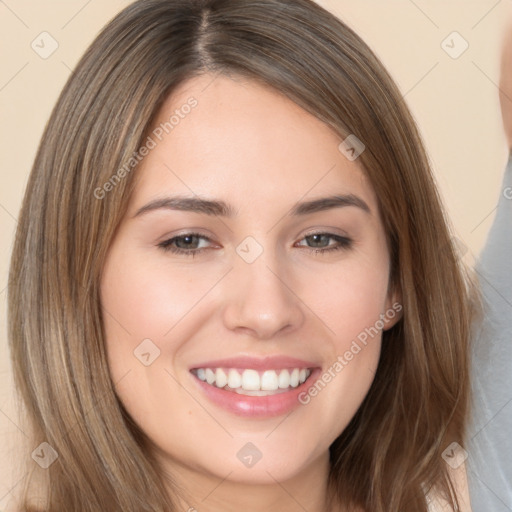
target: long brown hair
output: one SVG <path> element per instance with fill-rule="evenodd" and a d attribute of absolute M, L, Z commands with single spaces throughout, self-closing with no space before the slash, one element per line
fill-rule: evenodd
<path fill-rule="evenodd" d="M 457 257 L 420 136 L 398 88 L 368 46 L 340 20 L 310 0 L 140 0 L 127 7 L 106 26 L 83 56 L 62 92 L 45 129 L 26 190 L 18 226 L 9 279 L 9 335 L 16 382 L 34 432 L 34 445 L 47 441 L 59 455 L 55 463 L 39 473 L 47 478 L 44 511 L 167 511 L 175 509 L 154 461 L 143 447 L 143 436 L 117 399 L 107 364 L 100 299 L 99 280 L 105 256 L 133 189 L 137 166 L 125 166 L 134 160 L 163 101 L 182 81 L 206 72 L 245 77 L 274 87 L 331 127 L 343 139 L 354 133 L 367 147 L 358 159 L 377 193 L 392 258 L 391 285 L 402 292 L 403 318 L 383 335 L 381 360 L 372 387 L 354 418 L 331 447 L 330 489 L 343 506 L 359 506 L 367 512 L 411 511 L 427 512 L 426 490 L 433 489 L 445 497 L 456 511 L 456 499 L 441 452 L 454 440 L 464 446 L 468 401 L 468 340 L 471 317 L 468 283 Z M 97 192 L 124 168 L 107 195 Z M 21 510 L 32 510 L 26 497 Z"/>

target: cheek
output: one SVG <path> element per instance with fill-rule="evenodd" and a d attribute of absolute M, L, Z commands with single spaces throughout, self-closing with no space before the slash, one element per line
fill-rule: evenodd
<path fill-rule="evenodd" d="M 356 259 L 349 264 L 342 266 L 335 272 L 331 267 L 325 274 L 317 273 L 315 280 L 317 287 L 304 296 L 304 300 L 326 327 L 324 331 L 329 333 L 330 344 L 325 351 L 326 358 L 322 373 L 300 399 L 309 408 L 313 416 L 321 415 L 332 440 L 340 434 L 352 418 L 364 399 L 374 379 L 380 356 L 382 324 L 381 315 L 386 312 L 386 305 L 388 281 L 387 261 Z"/>
<path fill-rule="evenodd" d="M 154 266 L 145 264 L 127 250 L 114 246 L 104 267 L 101 285 L 101 301 L 103 309 L 103 321 L 105 330 L 106 346 L 111 374 L 115 383 L 122 378 L 124 388 L 127 384 L 126 380 L 146 382 L 148 372 L 144 372 L 144 359 L 155 360 L 151 367 L 158 365 L 163 344 L 164 334 L 172 328 L 176 318 L 186 306 L 187 297 L 182 294 L 179 301 L 175 300 L 172 291 L 177 285 L 183 290 L 190 289 L 177 282 Z M 122 377 L 128 372 L 131 374 L 125 379 Z"/>
<path fill-rule="evenodd" d="M 182 414 L 187 414 L 187 397 L 180 386 L 171 376 L 169 371 L 182 343 L 180 335 L 186 340 L 186 335 L 182 330 L 182 325 L 186 325 L 186 315 L 206 292 L 208 283 L 199 284 L 192 282 L 188 273 L 162 268 L 162 264 L 155 260 L 152 265 L 122 246 L 114 246 L 104 267 L 101 285 L 101 298 L 109 368 L 116 388 L 116 392 L 131 417 L 152 438 L 157 437 L 163 426 L 169 423 L 168 411 L 178 411 Z"/>
<path fill-rule="evenodd" d="M 102 304 L 106 313 L 104 320 L 108 340 L 121 337 L 139 343 L 146 338 L 157 340 L 169 339 L 168 333 L 184 321 L 191 310 L 198 311 L 197 306 L 219 279 L 216 270 L 205 275 L 189 268 L 179 267 L 170 268 L 165 261 L 157 259 L 151 264 L 137 256 L 124 251 L 115 251 L 118 253 L 122 252 L 122 257 L 113 256 L 105 265 L 102 282 Z"/>
<path fill-rule="evenodd" d="M 308 280 L 315 286 L 303 284 L 301 296 L 305 303 L 327 328 L 336 347 L 337 352 L 344 351 L 347 344 L 365 330 L 380 324 L 380 315 L 385 312 L 388 286 L 388 274 L 386 261 L 376 261 L 372 264 L 368 261 L 354 259 L 345 265 L 340 264 L 337 268 L 333 266 L 326 267 L 325 271 L 317 271 L 313 280 Z"/>
<path fill-rule="evenodd" d="M 171 268 L 164 259 L 155 258 L 151 265 L 142 257 L 126 248 L 115 247 L 105 265 L 101 285 L 101 298 L 104 314 L 106 346 L 110 372 L 116 385 L 118 394 L 132 417 L 150 430 L 148 422 L 157 430 L 160 421 L 165 424 L 165 417 L 158 416 L 166 409 L 161 407 L 161 403 L 167 403 L 171 409 L 186 410 L 188 396 L 183 396 L 183 389 L 169 376 L 169 370 L 174 368 L 189 339 L 213 316 L 216 307 L 205 299 L 210 291 L 221 278 L 226 269 L 215 267 L 206 272 L 195 270 L 192 264 Z M 143 364 L 151 360 L 149 367 Z"/>

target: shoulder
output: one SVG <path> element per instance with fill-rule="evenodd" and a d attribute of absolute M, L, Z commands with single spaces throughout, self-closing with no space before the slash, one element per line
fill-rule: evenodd
<path fill-rule="evenodd" d="M 449 474 L 454 485 L 460 509 L 456 512 L 472 512 L 470 500 L 467 476 L 466 465 L 463 464 L 456 469 L 454 469 L 449 467 Z M 429 500 L 429 512 L 451 512 L 451 510 L 448 506 L 445 500 L 435 493 L 433 493 L 428 496 Z"/>

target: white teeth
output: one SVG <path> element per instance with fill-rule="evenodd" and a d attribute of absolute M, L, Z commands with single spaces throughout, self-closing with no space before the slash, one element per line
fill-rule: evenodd
<path fill-rule="evenodd" d="M 215 373 L 216 377 L 215 383 L 217 387 L 222 388 L 226 386 L 228 382 L 228 379 L 226 374 L 223 369 L 219 368 L 218 368 Z"/>
<path fill-rule="evenodd" d="M 248 396 L 265 396 L 282 393 L 286 391 L 284 390 L 280 390 L 273 392 L 266 391 L 260 390 L 251 391 L 245 390 L 242 388 L 238 388 L 233 391 L 237 393 L 238 394 L 240 394 Z"/>
<path fill-rule="evenodd" d="M 279 388 L 284 389 L 284 388 L 288 388 L 290 385 L 290 375 L 289 371 L 285 369 L 285 370 L 280 371 L 278 383 L 279 381 Z"/>
<path fill-rule="evenodd" d="M 291 374 L 290 379 L 290 385 L 293 387 L 297 387 L 299 383 L 299 369 L 294 369 Z"/>
<path fill-rule="evenodd" d="M 205 371 L 206 382 L 209 384 L 213 384 L 214 381 L 215 383 L 215 374 L 211 369 L 207 368 Z"/>
<path fill-rule="evenodd" d="M 235 369 L 215 368 L 199 368 L 195 370 L 195 374 L 199 379 L 219 388 L 228 388 L 239 393 L 255 396 L 264 396 L 285 391 L 290 388 L 295 388 L 300 384 L 304 383 L 311 373 L 310 369 L 302 368 L 275 370 L 268 370 L 264 371 L 260 374 L 257 370 L 251 369 L 239 370 Z"/>
<path fill-rule="evenodd" d="M 261 390 L 266 390 L 273 391 L 278 389 L 278 377 L 276 372 L 271 370 L 266 370 L 263 374 L 261 378 Z"/>
<path fill-rule="evenodd" d="M 238 388 L 242 386 L 242 379 L 240 374 L 237 370 L 233 369 L 230 369 L 228 375 L 228 386 L 233 389 L 234 389 Z"/>
<path fill-rule="evenodd" d="M 248 369 L 243 371 L 242 378 L 242 385 L 241 387 L 245 390 L 250 390 L 255 391 L 260 390 L 260 377 L 257 371 L 252 369 Z"/>

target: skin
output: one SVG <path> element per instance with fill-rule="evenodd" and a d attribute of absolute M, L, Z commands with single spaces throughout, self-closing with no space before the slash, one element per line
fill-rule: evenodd
<path fill-rule="evenodd" d="M 108 253 L 101 280 L 101 292 L 110 369 L 119 396 L 127 410 L 150 439 L 153 452 L 165 473 L 173 475 L 183 493 L 182 510 L 215 511 L 264 510 L 325 512 L 326 486 L 329 468 L 328 448 L 350 421 L 370 388 L 379 358 L 381 335 L 375 336 L 316 397 L 287 415 L 270 418 L 243 418 L 212 404 L 200 390 L 188 369 L 196 362 L 242 355 L 284 355 L 310 360 L 327 370 L 363 330 L 372 325 L 401 298 L 388 293 L 389 254 L 375 194 L 356 160 L 351 162 L 337 149 L 342 139 L 327 126 L 276 91 L 245 79 L 205 75 L 186 81 L 165 102 L 154 125 L 164 122 L 193 95 L 199 103 L 141 162 L 133 196 Z M 164 208 L 136 216 L 137 210 L 154 199 L 177 194 L 223 200 L 237 212 L 231 219 Z M 350 192 L 366 202 L 371 212 L 352 206 L 334 208 L 294 218 L 287 214 L 296 202 Z M 207 249 L 193 257 L 165 252 L 158 243 L 191 231 L 207 236 L 199 244 Z M 134 358 L 133 350 L 147 337 L 160 349 L 160 356 L 147 367 Z M 320 255 L 313 249 L 339 245 L 332 237 L 320 242 L 304 238 L 314 232 L 351 237 L 352 246 Z M 247 263 L 235 250 L 248 235 L 254 238 L 264 250 L 253 263 Z M 260 462 L 247 469 L 235 455 L 249 441 L 263 454 Z M 398 314 L 383 327 L 390 328 L 399 318 Z"/>

